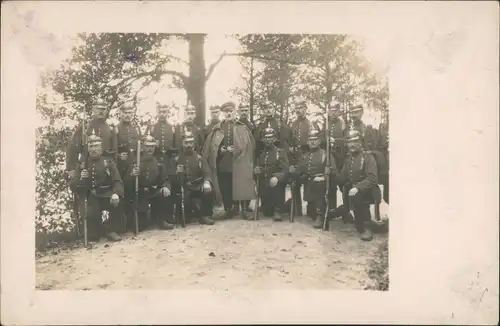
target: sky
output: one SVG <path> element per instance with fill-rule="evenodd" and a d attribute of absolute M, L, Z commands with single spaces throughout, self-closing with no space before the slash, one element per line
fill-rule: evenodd
<path fill-rule="evenodd" d="M 237 56 L 227 56 L 218 64 L 206 86 L 206 104 L 207 110 L 211 105 L 220 104 L 229 100 L 236 100 L 230 90 L 242 84 L 241 76 L 243 72 Z M 142 91 L 139 95 L 143 100 L 138 106 L 138 112 L 154 114 L 156 101 L 167 102 L 181 108 L 186 104 L 186 94 L 184 90 L 167 88 L 168 78 L 165 82 L 154 84 Z M 390 50 L 385 45 L 383 37 L 355 37 L 364 43 L 365 55 L 370 63 L 373 70 L 382 73 L 389 67 Z M 205 62 L 207 71 L 213 62 L 217 61 L 223 51 L 230 53 L 241 51 L 237 40 L 229 36 L 212 34 L 207 36 L 205 43 Z M 66 59 L 70 57 L 72 47 L 75 43 L 73 35 L 57 35 L 57 51 L 52 51 L 53 56 L 48 59 L 44 69 L 55 69 Z M 168 41 L 168 53 L 187 60 L 188 56 L 188 46 L 186 41 Z M 378 125 L 380 118 L 379 114 L 366 110 L 363 119 L 366 124 Z M 187 73 L 187 66 L 178 62 L 170 64 L 169 68 Z M 181 109 L 176 120 L 183 119 L 183 110 Z"/>

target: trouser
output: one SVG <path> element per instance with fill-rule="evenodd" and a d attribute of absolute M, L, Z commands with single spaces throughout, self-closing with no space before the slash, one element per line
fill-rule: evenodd
<path fill-rule="evenodd" d="M 228 211 L 235 208 L 237 203 L 233 199 L 233 172 L 222 172 L 218 171 L 218 179 L 219 187 L 221 194 L 225 211 Z"/>
<path fill-rule="evenodd" d="M 203 217 L 211 217 L 213 214 L 214 192 L 204 192 L 196 190 L 190 190 L 186 189 L 184 195 L 186 214 L 186 218 L 191 221 Z"/>
<path fill-rule="evenodd" d="M 308 201 L 309 208 L 310 212 L 313 216 L 319 216 L 323 217 L 325 214 L 326 207 L 326 203 L 324 199 L 316 198 L 318 199 L 313 199 Z"/>
<path fill-rule="evenodd" d="M 309 178 L 304 181 L 304 193 L 308 208 L 308 215 L 313 218 L 315 218 L 319 215 L 323 216 L 325 212 L 326 208 L 326 202 L 325 198 L 326 190 L 326 181 L 321 181 L 319 182 L 313 181 L 313 178 Z"/>
<path fill-rule="evenodd" d="M 247 211 L 249 210 L 250 200 L 243 200 L 245 201 L 240 201 L 242 211 Z"/>
<path fill-rule="evenodd" d="M 260 185 L 259 194 L 262 205 L 262 209 L 264 216 L 269 217 L 275 216 L 273 215 L 279 212 L 281 202 L 280 201 L 280 195 L 281 187 L 279 187 L 281 183 L 279 183 L 274 187 L 269 186 L 269 180 L 263 180 L 265 179 L 259 181 Z"/>
<path fill-rule="evenodd" d="M 172 195 L 168 197 L 164 197 L 159 194 L 153 197 L 145 194 L 139 194 L 139 203 L 137 211 L 139 227 L 139 230 L 143 230 L 149 226 L 156 223 L 160 223 L 164 221 L 172 224 L 174 223 L 173 214 L 173 203 L 175 199 Z M 130 198 L 125 203 L 127 219 L 127 230 L 135 230 L 135 205 L 134 207 L 135 198 Z"/>
<path fill-rule="evenodd" d="M 296 216 L 302 216 L 302 199 L 301 190 L 302 182 L 301 178 L 297 177 L 293 177 L 293 182 L 294 182 L 292 190 L 292 194 L 293 204 L 294 205 L 293 210 L 294 211 Z"/>
<path fill-rule="evenodd" d="M 113 207 L 110 203 L 110 198 L 106 197 L 102 198 L 91 195 L 88 195 L 87 200 L 87 230 L 89 239 L 98 239 L 103 235 L 110 232 L 117 232 L 120 228 L 121 218 L 123 215 L 123 198 L 120 199 L 120 203 L 117 207 Z M 84 198 L 78 198 L 80 216 L 84 217 L 85 202 Z M 103 222 L 102 219 L 102 214 L 103 210 L 109 212 L 109 219 Z"/>
<path fill-rule="evenodd" d="M 370 204 L 374 203 L 373 190 L 371 189 L 360 191 L 354 196 L 349 196 L 348 193 L 352 186 L 348 185 L 345 188 L 344 194 L 345 204 L 348 210 L 352 210 L 354 214 L 354 222 L 356 230 L 362 234 L 367 226 L 368 222 L 371 222 Z"/>

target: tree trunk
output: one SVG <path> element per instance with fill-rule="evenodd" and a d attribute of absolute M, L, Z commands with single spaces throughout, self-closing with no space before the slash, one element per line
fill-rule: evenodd
<path fill-rule="evenodd" d="M 252 122 L 256 121 L 254 119 L 254 59 L 252 56 L 250 59 L 250 97 L 249 101 L 250 111 L 250 118 Z"/>
<path fill-rule="evenodd" d="M 188 96 L 188 101 L 196 107 L 196 120 L 201 126 L 205 126 L 205 112 L 206 108 L 205 97 L 205 87 L 206 81 L 205 72 L 204 48 L 205 34 L 188 34 L 189 48 L 189 83 L 186 89 Z"/>

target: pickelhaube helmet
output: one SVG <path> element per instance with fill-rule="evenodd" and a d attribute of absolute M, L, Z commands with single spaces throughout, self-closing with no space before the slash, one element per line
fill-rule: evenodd
<path fill-rule="evenodd" d="M 271 102 L 267 99 L 263 101 L 262 104 L 263 107 L 271 107 Z"/>
<path fill-rule="evenodd" d="M 212 106 L 208 109 L 212 112 L 219 112 L 220 110 L 220 106 L 216 105 Z"/>
<path fill-rule="evenodd" d="M 301 97 L 297 98 L 295 106 L 296 109 L 303 108 L 303 107 L 307 108 L 307 102 L 305 98 L 304 97 Z"/>
<path fill-rule="evenodd" d="M 238 107 L 239 110 L 248 110 L 249 108 L 249 106 L 244 104 L 240 104 Z"/>
<path fill-rule="evenodd" d="M 274 129 L 269 127 L 264 129 L 264 137 L 274 137 L 275 135 L 276 134 Z"/>
<path fill-rule="evenodd" d="M 194 142 L 195 138 L 192 132 L 188 131 L 184 133 L 183 137 L 183 141 L 187 141 Z"/>
<path fill-rule="evenodd" d="M 319 135 L 320 131 L 316 129 L 311 129 L 308 134 L 308 140 L 315 140 L 319 139 Z"/>
<path fill-rule="evenodd" d="M 96 134 L 95 129 L 93 129 L 91 134 L 92 135 L 88 136 L 87 143 L 90 144 L 100 144 L 102 143 L 102 139 Z"/>
<path fill-rule="evenodd" d="M 221 105 L 220 110 L 224 112 L 230 111 L 234 110 L 236 105 L 235 104 L 234 102 L 228 101 Z"/>
<path fill-rule="evenodd" d="M 126 103 L 121 106 L 120 109 L 123 113 L 131 113 L 135 111 L 135 105 L 130 103 Z"/>
<path fill-rule="evenodd" d="M 347 133 L 346 139 L 349 143 L 350 142 L 361 140 L 361 135 L 359 131 L 351 128 L 351 129 L 348 130 L 348 135 Z"/>
<path fill-rule="evenodd" d="M 357 104 L 359 105 L 356 105 L 350 108 L 349 112 L 353 113 L 363 111 L 363 106 L 361 104 Z"/>
<path fill-rule="evenodd" d="M 187 106 L 185 111 L 188 112 L 195 112 L 196 110 L 195 106 L 193 106 L 190 102 Z"/>
<path fill-rule="evenodd" d="M 108 107 L 108 103 L 104 100 L 99 98 L 93 102 L 93 107 L 95 108 L 106 109 Z"/>
<path fill-rule="evenodd" d="M 142 142 L 144 146 L 156 146 L 157 143 L 155 138 L 151 135 L 150 131 L 148 131 L 148 133 L 143 137 Z"/>
<path fill-rule="evenodd" d="M 339 111 L 340 109 L 340 103 L 336 102 L 338 101 L 332 100 L 329 105 L 329 110 L 335 112 Z"/>

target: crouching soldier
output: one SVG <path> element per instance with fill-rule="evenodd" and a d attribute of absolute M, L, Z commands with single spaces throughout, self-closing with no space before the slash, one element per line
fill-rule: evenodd
<path fill-rule="evenodd" d="M 167 230 L 173 229 L 173 220 L 170 207 L 172 204 L 169 197 L 171 193 L 170 189 L 170 185 L 164 165 L 158 162 L 154 155 L 156 144 L 156 140 L 149 134 L 143 138 L 142 143 L 143 147 L 139 163 L 136 157 L 131 163 L 124 178 L 126 198 L 131 202 L 136 203 L 133 208 L 137 210 L 139 226 L 139 230 L 141 231 L 148 227 L 150 218 L 157 223 L 159 228 Z M 128 224 L 128 228 L 135 228 L 134 220 L 129 213 Z M 138 204 L 136 197 L 136 177 L 138 177 Z"/>
<path fill-rule="evenodd" d="M 185 214 L 186 218 L 190 217 L 190 221 L 198 219 L 200 224 L 213 225 L 215 221 L 212 219 L 214 200 L 214 194 L 212 190 L 212 183 L 208 172 L 206 171 L 207 167 L 202 158 L 195 150 L 195 138 L 192 133 L 188 132 L 184 134 L 182 150 L 176 159 L 178 179 L 184 193 L 184 201 L 183 206 L 185 210 Z"/>
<path fill-rule="evenodd" d="M 373 236 L 369 225 L 371 220 L 370 209 L 370 204 L 374 203 L 374 195 L 378 189 L 377 165 L 373 156 L 363 150 L 362 138 L 359 130 L 351 129 L 347 135 L 347 142 L 348 152 L 341 171 L 337 178 L 338 184 L 343 185 L 346 193 L 347 207 L 348 210 L 353 210 L 354 214 L 356 230 L 360 233 L 361 240 L 368 241 L 372 240 Z"/>
<path fill-rule="evenodd" d="M 315 220 L 314 228 L 322 228 L 326 207 L 325 195 L 327 190 L 326 185 L 326 179 L 331 175 L 336 176 L 338 173 L 334 156 L 330 153 L 329 166 L 327 166 L 326 153 L 324 149 L 320 148 L 321 140 L 319 136 L 320 131 L 312 129 L 308 135 L 308 144 L 310 149 L 303 157 L 296 168 L 291 167 L 290 172 L 303 179 L 304 187 L 304 198 L 310 206 L 313 219 Z"/>
<path fill-rule="evenodd" d="M 120 218 L 122 214 L 120 202 L 124 195 L 123 184 L 115 164 L 112 160 L 102 157 L 102 139 L 95 135 L 95 129 L 87 139 L 88 155 L 82 155 L 81 164 L 77 164 L 70 183 L 71 190 L 78 195 L 78 205 L 80 212 L 80 216 L 87 218 L 88 238 L 91 241 L 99 241 L 100 237 L 105 234 L 109 241 L 118 241 L 122 239 L 116 233 L 120 226 Z"/>
<path fill-rule="evenodd" d="M 278 185 L 285 183 L 288 174 L 289 164 L 287 153 L 275 145 L 276 141 L 276 137 L 274 129 L 270 128 L 266 128 L 263 133 L 264 142 L 265 146 L 257 159 L 257 166 L 253 169 L 259 181 L 259 185 L 258 194 L 261 198 L 263 214 L 267 217 L 273 217 L 273 221 L 282 221 L 282 218 L 278 211 L 281 206 L 280 195 L 281 188 Z"/>

